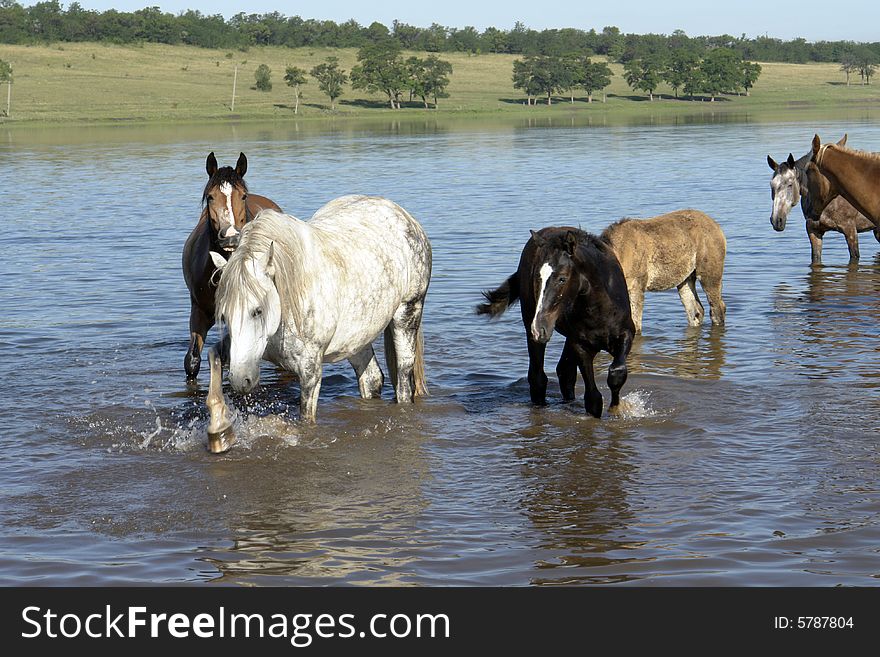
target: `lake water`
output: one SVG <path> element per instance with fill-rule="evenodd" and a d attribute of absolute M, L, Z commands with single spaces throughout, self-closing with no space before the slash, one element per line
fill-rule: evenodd
<path fill-rule="evenodd" d="M 595 126 L 511 120 L 492 123 L 399 123 L 91 129 L 0 132 L 4 256 L 0 268 L 0 579 L 5 584 L 97 585 L 150 583 L 476 585 L 630 584 L 639 585 L 873 585 L 880 574 L 880 253 L 871 233 L 861 234 L 861 263 L 849 268 L 843 236 L 827 234 L 823 267 L 813 269 L 799 208 L 782 235 L 771 230 L 768 153 L 778 160 L 807 152 L 814 131 L 830 142 L 848 131 L 850 146 L 880 151 L 880 123 L 867 119 L 791 123 L 683 122 L 677 125 Z M 205 452 L 207 366 L 195 391 L 186 388 L 182 363 L 188 340 L 188 297 L 180 271 L 181 246 L 198 217 L 206 154 L 212 149 L 224 165 L 247 153 L 249 186 L 302 219 L 332 198 L 352 192 L 385 195 L 421 220 L 434 245 L 434 273 L 425 311 L 426 357 L 431 397 L 411 407 L 360 399 L 348 365 L 326 366 L 315 428 L 298 424 L 298 387 L 291 377 L 264 364 L 261 388 L 248 399 L 232 398 L 242 417 L 238 444 L 223 457 Z M 634 343 L 621 413 L 597 420 L 584 415 L 582 404 L 562 405 L 553 369 L 563 341 L 556 335 L 547 352 L 550 406 L 536 409 L 528 401 L 526 348 L 518 308 L 491 325 L 471 312 L 483 289 L 496 286 L 514 270 L 530 229 L 558 223 L 597 231 L 622 216 L 650 216 L 689 206 L 714 216 L 727 234 L 726 327 L 688 328 L 676 291 L 648 296 L 643 335 Z M 597 366 L 607 406 L 606 357 Z"/>

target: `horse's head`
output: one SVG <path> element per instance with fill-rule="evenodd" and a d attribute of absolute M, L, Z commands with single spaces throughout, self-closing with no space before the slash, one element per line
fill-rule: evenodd
<path fill-rule="evenodd" d="M 570 230 L 561 235 L 543 236 L 541 232 L 531 231 L 531 238 L 536 250 L 532 263 L 531 282 L 536 303 L 535 314 L 530 329 L 532 339 L 540 343 L 546 343 L 550 340 L 558 318 L 563 308 L 573 280 L 577 277 L 574 270 L 574 256 L 578 241 L 576 233 Z"/>
<path fill-rule="evenodd" d="M 819 136 L 815 135 L 812 144 L 812 153 L 811 158 L 805 169 L 805 173 L 809 200 L 807 212 L 810 219 L 818 220 L 829 203 L 840 194 L 834 182 L 821 172 L 820 163 L 825 149 L 836 147 L 832 144 L 821 144 Z M 845 142 L 846 136 L 840 141 Z"/>
<path fill-rule="evenodd" d="M 784 230 L 788 213 L 801 199 L 799 178 L 795 160 L 790 153 L 788 159 L 781 164 L 777 164 L 769 154 L 767 158 L 768 164 L 774 172 L 770 182 L 772 200 L 773 204 L 770 221 L 773 228 L 777 231 Z"/>
<path fill-rule="evenodd" d="M 231 253 L 237 246 L 242 228 L 251 219 L 247 207 L 247 186 L 243 178 L 247 169 L 247 158 L 241 152 L 235 167 L 218 167 L 217 161 L 212 151 L 206 159 L 206 169 L 209 179 L 205 187 L 202 200 L 211 225 L 212 241 L 215 247 Z"/>
<path fill-rule="evenodd" d="M 237 250 L 227 261 L 222 255 L 212 251 L 211 256 L 216 267 L 222 271 L 216 295 L 216 319 L 225 329 L 230 339 L 229 360 L 229 380 L 234 390 L 241 393 L 249 392 L 259 381 L 260 363 L 270 337 L 278 331 L 281 320 L 281 309 L 280 298 L 275 285 L 274 243 L 270 243 L 268 251 L 254 252 L 246 248 Z"/>

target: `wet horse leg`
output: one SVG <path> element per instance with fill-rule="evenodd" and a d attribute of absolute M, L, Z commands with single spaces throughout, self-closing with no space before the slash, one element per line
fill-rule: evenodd
<path fill-rule="evenodd" d="M 199 373 L 201 361 L 201 354 L 207 333 L 214 323 L 213 318 L 208 315 L 191 300 L 191 310 L 189 322 L 190 334 L 190 340 L 187 352 L 184 361 L 184 365 L 188 381 L 194 381 Z"/>
<path fill-rule="evenodd" d="M 581 345 L 576 345 L 575 349 L 579 362 L 579 367 L 585 383 L 585 388 L 584 400 L 586 412 L 597 418 L 601 417 L 603 406 L 603 398 L 596 385 L 594 373 L 594 359 L 597 352 Z"/>
<path fill-rule="evenodd" d="M 385 332 L 386 354 L 389 373 L 395 393 L 397 403 L 409 403 L 413 401 L 415 389 L 414 367 L 418 349 L 418 337 L 423 311 L 423 299 L 417 299 L 401 304 L 395 312 L 390 323 Z"/>
<path fill-rule="evenodd" d="M 300 382 L 301 397 L 300 402 L 300 414 L 302 420 L 311 423 L 316 423 L 317 406 L 322 380 L 323 362 L 323 354 L 315 352 L 303 354 L 298 364 L 297 372 Z"/>
<path fill-rule="evenodd" d="M 208 449 L 213 453 L 221 453 L 230 449 L 235 440 L 234 432 L 232 426 L 232 416 L 223 394 L 222 387 L 222 365 L 214 347 L 208 350 L 210 369 L 210 381 L 206 404 L 209 410 L 210 416 L 207 432 L 208 436 Z"/>
<path fill-rule="evenodd" d="M 850 262 L 856 262 L 860 259 L 859 240 L 857 231 L 854 224 L 850 222 L 842 226 L 842 231 L 847 243 L 850 258 Z"/>
<path fill-rule="evenodd" d="M 530 391 L 530 395 L 532 403 L 538 405 L 546 405 L 546 392 L 548 379 L 544 371 L 544 359 L 546 348 L 546 344 L 537 342 L 532 339 L 527 326 L 527 341 L 529 357 L 529 362 L 528 379 Z"/>
<path fill-rule="evenodd" d="M 716 271 L 705 271 L 700 273 L 700 279 L 703 289 L 706 294 L 710 307 L 710 316 L 714 325 L 724 325 L 726 317 L 726 305 L 722 297 L 722 285 L 723 269 Z"/>
<path fill-rule="evenodd" d="M 564 402 L 573 401 L 575 398 L 575 387 L 577 378 L 578 360 L 574 348 L 567 338 L 564 347 L 556 368 L 557 375 Z"/>
<path fill-rule="evenodd" d="M 617 344 L 612 346 L 613 351 L 611 353 L 613 360 L 609 368 L 607 382 L 611 391 L 612 396 L 610 408 L 616 407 L 620 401 L 620 391 L 627 379 L 628 373 L 626 359 L 631 349 L 632 341 L 632 337 L 626 334 Z"/>
<path fill-rule="evenodd" d="M 699 326 L 702 322 L 705 312 L 703 307 L 696 293 L 696 272 L 692 272 L 687 279 L 677 286 L 677 289 L 688 318 L 688 323 L 692 326 Z"/>
<path fill-rule="evenodd" d="M 365 399 L 378 398 L 381 396 L 381 391 L 384 381 L 384 376 L 378 364 L 373 348 L 372 344 L 368 344 L 364 348 L 349 359 L 349 362 L 354 369 L 358 380 L 358 384 L 361 397 Z"/>
<path fill-rule="evenodd" d="M 811 225 L 816 222 L 807 221 L 807 232 L 811 245 L 811 264 L 820 266 L 822 257 L 823 235 L 824 233 Z"/>
<path fill-rule="evenodd" d="M 634 282 L 628 285 L 628 292 L 630 300 L 631 312 L 632 319 L 637 333 L 641 333 L 642 329 L 642 321 L 644 301 L 645 291 L 645 286 L 639 282 Z"/>

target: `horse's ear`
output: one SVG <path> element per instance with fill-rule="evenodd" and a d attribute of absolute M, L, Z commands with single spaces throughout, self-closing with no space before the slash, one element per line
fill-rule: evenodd
<path fill-rule="evenodd" d="M 795 158 L 794 158 L 792 153 L 789 153 L 788 157 L 786 162 L 790 168 L 795 168 L 796 163 Z"/>
<path fill-rule="evenodd" d="M 241 152 L 236 164 L 235 171 L 240 177 L 244 177 L 247 170 L 247 159 L 244 153 Z"/>
<path fill-rule="evenodd" d="M 545 246 L 546 240 L 534 230 L 530 230 L 531 238 L 537 247 L 541 247 Z"/>
<path fill-rule="evenodd" d="M 227 263 L 227 259 L 219 253 L 210 250 L 210 256 L 217 270 L 221 270 Z"/>
<path fill-rule="evenodd" d="M 572 231 L 567 231 L 565 237 L 565 244 L 566 250 L 568 254 L 573 256 L 577 246 L 578 242 L 577 235 Z"/>
<path fill-rule="evenodd" d="M 274 260 L 274 241 L 272 241 L 267 253 L 263 255 L 261 263 L 268 277 L 274 277 L 275 273 Z"/>
<path fill-rule="evenodd" d="M 837 142 L 837 145 L 842 147 L 845 146 L 845 145 L 847 141 L 848 135 L 846 132 L 843 137 Z"/>
<path fill-rule="evenodd" d="M 768 153 L 767 160 L 769 166 L 773 171 L 777 171 L 779 165 L 778 164 Z"/>
<path fill-rule="evenodd" d="M 206 170 L 209 177 L 212 177 L 216 172 L 218 168 L 218 164 L 213 150 L 207 157 L 206 162 Z"/>
<path fill-rule="evenodd" d="M 816 161 L 816 158 L 819 152 L 821 146 L 821 142 L 818 134 L 815 134 L 812 143 L 812 161 Z"/>

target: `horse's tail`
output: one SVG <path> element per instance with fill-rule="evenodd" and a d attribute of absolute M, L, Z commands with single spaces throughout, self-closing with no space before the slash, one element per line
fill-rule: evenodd
<path fill-rule="evenodd" d="M 426 383 L 424 360 L 424 345 L 423 330 L 420 323 L 416 336 L 415 355 L 412 375 L 413 377 L 413 393 L 415 397 L 425 397 L 429 395 Z M 384 331 L 384 345 L 389 376 L 393 389 L 396 384 L 397 378 L 397 356 L 390 324 Z"/>
<path fill-rule="evenodd" d="M 423 330 L 420 324 L 417 334 L 416 341 L 415 358 L 413 371 L 414 383 L 415 381 L 414 394 L 417 397 L 425 397 L 429 395 L 428 389 L 426 383 L 424 356 L 424 343 Z"/>
<path fill-rule="evenodd" d="M 497 289 L 489 291 L 483 291 L 482 293 L 487 302 L 476 306 L 475 310 L 478 315 L 488 314 L 492 319 L 498 316 L 508 309 L 508 307 L 519 301 L 520 295 L 518 277 L 518 273 L 514 273 Z"/>

